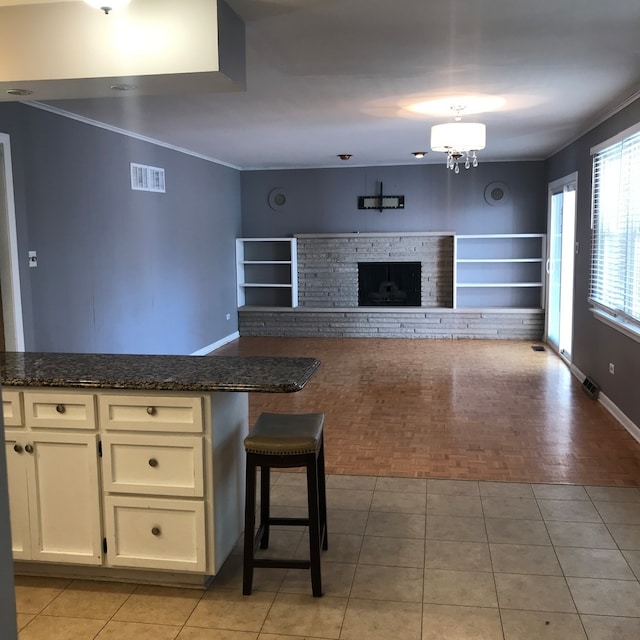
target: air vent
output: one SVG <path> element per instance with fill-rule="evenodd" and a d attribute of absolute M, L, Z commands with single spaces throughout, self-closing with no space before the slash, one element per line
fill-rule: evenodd
<path fill-rule="evenodd" d="M 133 163 L 130 164 L 131 172 L 131 186 L 132 190 L 156 192 L 165 193 L 165 170 L 161 168 Z"/>
<path fill-rule="evenodd" d="M 582 384 L 582 388 L 587 395 L 594 400 L 598 398 L 599 388 L 595 382 L 586 376 Z"/>

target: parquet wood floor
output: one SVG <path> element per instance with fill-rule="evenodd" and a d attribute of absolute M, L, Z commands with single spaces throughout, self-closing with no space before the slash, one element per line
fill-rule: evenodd
<path fill-rule="evenodd" d="M 640 446 L 600 404 L 588 398 L 565 364 L 549 349 L 536 353 L 526 341 L 475 341 L 372 339 L 246 338 L 240 339 L 216 351 L 214 355 L 312 356 L 322 361 L 322 367 L 301 392 L 289 394 L 250 394 L 250 422 L 262 411 L 287 412 L 325 412 L 326 472 L 333 474 L 559 483 L 620 486 L 640 486 Z"/>

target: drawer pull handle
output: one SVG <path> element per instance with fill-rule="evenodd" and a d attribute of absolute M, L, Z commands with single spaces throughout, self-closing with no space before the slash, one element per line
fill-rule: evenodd
<path fill-rule="evenodd" d="M 24 448 L 27 453 L 33 453 L 34 449 L 32 445 L 31 444 L 27 444 Z"/>
<path fill-rule="evenodd" d="M 157 459 L 153 458 L 152 457 L 149 461 L 149 466 L 153 467 L 157 467 L 158 466 L 158 462 Z"/>
<path fill-rule="evenodd" d="M 153 406 L 148 406 L 146 410 L 148 414 L 148 415 L 152 416 L 156 414 L 156 408 Z"/>
<path fill-rule="evenodd" d="M 161 535 L 161 531 L 159 527 L 153 527 L 151 531 L 152 535 L 157 536 Z"/>
<path fill-rule="evenodd" d="M 66 410 L 65 406 L 63 404 L 60 404 L 56 405 L 56 411 L 60 414 L 64 414 Z"/>
<path fill-rule="evenodd" d="M 15 452 L 20 453 L 22 453 L 23 449 L 23 448 L 21 445 L 17 444 L 15 444 L 13 448 Z"/>

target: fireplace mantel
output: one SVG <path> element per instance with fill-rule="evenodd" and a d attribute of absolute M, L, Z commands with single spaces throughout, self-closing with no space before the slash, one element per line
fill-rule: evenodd
<path fill-rule="evenodd" d="M 450 231 L 432 231 L 410 232 L 361 232 L 355 231 L 347 233 L 326 233 L 304 234 L 294 234 L 293 237 L 302 239 L 313 238 L 351 238 L 355 237 L 372 238 L 383 238 L 412 237 L 435 236 L 440 237 L 449 236 L 454 237 L 456 232 Z"/>

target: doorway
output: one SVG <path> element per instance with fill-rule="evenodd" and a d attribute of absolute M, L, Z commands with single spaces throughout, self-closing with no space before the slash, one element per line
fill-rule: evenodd
<path fill-rule="evenodd" d="M 10 138 L 8 134 L 0 133 L 0 301 L 0 327 L 3 339 L 3 350 L 18 351 L 24 351 L 24 335 L 19 270 L 18 249 L 13 186 L 13 178 L 11 161 Z"/>
<path fill-rule="evenodd" d="M 571 363 L 572 357 L 573 309 L 575 238 L 577 171 L 549 184 L 548 214 L 547 261 L 546 265 L 547 277 L 547 296 L 546 341 L 567 363 Z"/>

